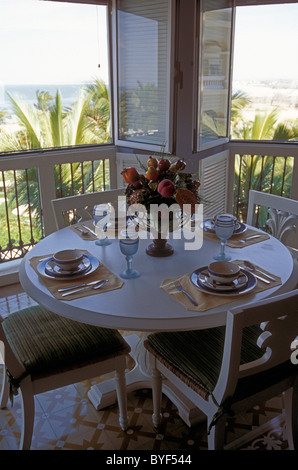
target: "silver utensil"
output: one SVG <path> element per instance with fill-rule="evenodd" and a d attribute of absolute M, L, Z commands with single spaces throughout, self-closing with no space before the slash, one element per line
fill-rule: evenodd
<path fill-rule="evenodd" d="M 192 304 L 196 306 L 198 305 L 195 301 L 184 289 L 179 282 L 175 282 L 174 285 L 177 290 L 184 293 L 187 297 L 192 303 Z"/>
<path fill-rule="evenodd" d="M 95 285 L 103 281 L 104 280 L 98 280 L 87 283 L 85 283 L 75 286 L 74 286 L 63 288 L 58 289 L 58 292 L 63 292 L 71 290 L 82 287 L 90 286 Z"/>
<path fill-rule="evenodd" d="M 250 261 L 246 260 L 244 260 L 244 265 L 245 265 L 247 269 L 252 270 L 252 272 L 257 272 L 262 275 L 263 275 L 269 279 L 273 281 L 275 281 L 277 280 L 268 274 L 260 270 L 253 265 Z"/>
<path fill-rule="evenodd" d="M 246 243 L 245 242 L 255 238 L 258 238 L 262 236 L 260 235 L 254 235 L 247 237 L 243 239 L 238 240 L 242 243 Z"/>
<path fill-rule="evenodd" d="M 270 281 L 269 280 L 262 277 L 256 274 L 255 273 L 250 267 L 249 269 L 246 265 L 246 267 L 249 271 L 253 272 L 253 274 L 255 277 L 256 278 L 263 282 L 267 284 L 270 284 Z M 243 266 L 241 265 L 238 266 L 243 269 Z M 243 263 L 245 266 L 244 260 Z"/>
<path fill-rule="evenodd" d="M 91 233 L 97 237 L 97 236 L 96 232 L 91 229 L 87 226 L 83 224 L 81 225 Z"/>
<path fill-rule="evenodd" d="M 91 289 L 95 290 L 100 288 L 101 287 L 107 282 L 109 282 L 106 280 L 101 281 L 101 283 L 97 284 L 98 285 L 88 286 L 80 288 L 70 291 L 63 293 L 62 296 L 63 297 L 79 292 L 85 291 L 86 290 Z"/>

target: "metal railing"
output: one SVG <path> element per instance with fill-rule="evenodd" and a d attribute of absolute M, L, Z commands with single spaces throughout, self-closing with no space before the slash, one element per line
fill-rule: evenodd
<path fill-rule="evenodd" d="M 32 154 L 15 155 L 0 157 L 0 219 L 1 223 L 0 242 L 0 263 L 23 257 L 39 240 L 56 230 L 55 222 L 51 204 L 51 199 L 89 192 L 117 188 L 116 146 L 105 146 L 107 147 L 82 148 L 66 151 L 37 152 Z M 282 145 L 258 142 L 231 142 L 228 146 L 230 152 L 229 165 L 229 175 L 233 175 L 226 187 L 229 194 L 229 199 L 234 201 L 233 209 L 239 220 L 246 220 L 249 188 L 269 192 L 298 200 L 298 146 L 289 144 Z"/>
<path fill-rule="evenodd" d="M 42 152 L 32 155 L 13 156 L 0 158 L 0 218 L 1 222 L 0 243 L 0 263 L 24 257 L 27 252 L 41 239 L 56 229 L 51 204 L 51 199 L 90 192 L 102 191 L 115 187 L 115 180 L 111 174 L 115 175 L 114 165 L 116 157 L 115 148 L 108 147 L 100 149 L 80 149 L 68 152 Z"/>
<path fill-rule="evenodd" d="M 252 189 L 295 199 L 298 199 L 297 185 L 298 171 L 298 146 L 289 144 L 276 144 L 257 142 L 229 143 L 230 151 L 230 162 L 234 167 L 233 198 L 234 202 L 233 206 L 235 216 L 241 221 L 246 222 L 249 190 Z M 260 228 L 264 221 L 260 220 Z"/>

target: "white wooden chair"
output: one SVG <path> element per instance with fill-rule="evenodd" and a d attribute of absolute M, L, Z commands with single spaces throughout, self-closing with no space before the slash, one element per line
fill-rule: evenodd
<path fill-rule="evenodd" d="M 271 194 L 253 190 L 249 190 L 249 198 L 247 218 L 247 224 L 254 226 L 256 225 L 256 218 L 258 207 L 263 207 L 268 209 L 268 218 L 266 223 L 271 229 L 272 235 L 278 239 L 287 246 L 293 257 L 294 265 L 292 276 L 289 280 L 278 292 L 279 293 L 296 288 L 298 284 L 298 234 L 297 230 L 298 224 L 298 201 L 291 199 Z M 289 241 L 291 238 L 297 246 L 292 246 Z"/>
<path fill-rule="evenodd" d="M 225 424 L 227 416 L 250 408 L 284 392 L 286 400 L 286 424 L 289 446 L 298 448 L 297 392 L 296 381 L 298 370 L 297 352 L 292 362 L 291 345 L 298 333 L 298 290 L 261 301 L 251 306 L 231 309 L 226 315 L 226 327 L 213 328 L 204 330 L 169 333 L 155 333 L 150 335 L 144 343 L 149 352 L 149 358 L 152 369 L 153 391 L 153 421 L 155 428 L 160 424 L 161 414 L 162 379 L 165 378 L 172 383 L 194 403 L 207 417 L 208 437 L 208 449 L 224 449 Z"/>
<path fill-rule="evenodd" d="M 9 315 L 3 320 L 0 316 L 0 339 L 4 344 L 4 361 L 8 380 L 3 376 L 2 391 L 0 397 L 0 409 L 6 406 L 9 394 L 13 396 L 20 388 L 22 400 L 23 424 L 21 435 L 20 449 L 30 449 L 34 424 L 34 396 L 41 393 L 98 376 L 102 374 L 115 372 L 119 411 L 119 420 L 121 428 L 125 430 L 128 425 L 125 371 L 126 367 L 126 356 L 131 349 L 118 331 L 92 326 L 66 319 L 39 306 L 32 306 Z"/>
<path fill-rule="evenodd" d="M 62 229 L 67 225 L 69 218 L 67 214 L 71 213 L 75 221 L 79 221 L 90 220 L 92 217 L 92 211 L 94 204 L 111 203 L 117 211 L 118 196 L 124 196 L 124 188 L 121 189 L 117 189 L 98 192 L 81 194 L 57 199 L 51 201 L 54 213 L 57 229 Z"/>

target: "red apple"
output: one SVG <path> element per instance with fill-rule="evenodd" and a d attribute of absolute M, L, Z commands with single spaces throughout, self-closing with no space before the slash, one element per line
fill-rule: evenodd
<path fill-rule="evenodd" d="M 178 160 L 175 164 L 176 169 L 179 170 L 183 170 L 185 168 L 186 164 L 183 160 Z"/>
<path fill-rule="evenodd" d="M 168 198 L 172 197 L 176 188 L 175 184 L 170 180 L 168 179 L 163 179 L 159 184 L 157 190 L 162 196 Z"/>
<path fill-rule="evenodd" d="M 164 158 L 162 159 L 158 162 L 158 166 L 161 171 L 165 171 L 168 170 L 171 164 L 169 160 Z"/>

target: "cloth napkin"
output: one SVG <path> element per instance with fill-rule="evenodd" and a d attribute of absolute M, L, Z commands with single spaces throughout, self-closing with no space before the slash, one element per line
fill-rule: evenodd
<path fill-rule="evenodd" d="M 93 221 L 88 221 L 86 222 L 78 223 L 71 226 L 70 225 L 71 230 L 75 232 L 79 237 L 85 240 L 93 241 L 97 240 L 98 237 L 94 235 L 85 228 L 82 225 L 82 223 L 88 227 L 92 230 L 95 231 L 95 228 L 93 224 Z M 89 233 L 84 234 L 79 230 L 83 230 Z"/>
<path fill-rule="evenodd" d="M 227 240 L 227 246 L 231 247 L 232 248 L 241 248 L 261 242 L 270 238 L 270 237 L 267 233 L 254 230 L 249 228 L 244 232 L 240 234 L 234 234 L 231 238 Z M 204 231 L 204 237 L 206 236 L 211 239 L 217 242 L 219 242 L 219 240 L 215 233 L 212 233 Z M 240 240 L 244 240 L 249 237 L 253 236 L 254 235 L 259 235 L 259 237 L 257 238 L 250 239 L 244 242 Z"/>
<path fill-rule="evenodd" d="M 85 240 L 92 241 L 94 241 L 98 239 L 100 237 L 98 237 L 87 230 L 81 225 L 83 224 L 90 228 L 92 231 L 96 232 L 96 228 L 94 225 L 92 220 L 90 221 L 86 221 L 79 223 L 70 226 L 71 230 L 75 232 L 79 237 Z M 116 218 L 115 220 L 111 220 L 109 224 L 105 233 L 107 237 L 111 238 L 115 238 L 117 236 L 118 228 L 118 221 Z M 84 231 L 89 233 L 84 234 L 79 230 L 77 229 L 85 230 Z"/>
<path fill-rule="evenodd" d="M 105 266 L 102 264 L 93 272 L 89 275 L 87 275 L 78 279 L 64 281 L 58 278 L 51 279 L 40 274 L 37 269 L 40 262 L 41 256 L 37 257 L 30 258 L 30 263 L 33 268 L 41 279 L 44 284 L 56 299 L 63 300 L 73 300 L 79 298 L 115 290 L 120 288 L 123 286 L 124 282 L 114 274 Z M 58 289 L 66 287 L 75 287 L 81 284 L 103 279 L 109 280 L 103 286 L 96 290 L 90 289 L 63 297 L 62 298 L 62 293 L 58 293 Z M 86 254 L 90 254 L 86 251 L 82 250 Z M 45 254 L 42 259 L 46 258 Z M 52 253 L 47 256 L 52 256 Z"/>
<path fill-rule="evenodd" d="M 257 283 L 255 288 L 246 294 L 243 294 L 238 297 L 233 295 L 229 296 L 221 296 L 208 294 L 202 291 L 193 284 L 190 279 L 191 273 L 189 273 L 173 278 L 163 280 L 160 288 L 172 296 L 177 301 L 188 310 L 195 311 L 204 311 L 230 303 L 240 298 L 243 300 L 251 298 L 250 296 L 262 291 L 269 289 L 276 286 L 281 285 L 281 279 L 260 267 L 258 268 L 274 277 L 277 281 L 270 281 L 270 284 L 266 284 L 257 279 Z M 179 281 L 182 287 L 191 295 L 198 305 L 199 306 L 194 306 L 188 299 L 183 292 L 178 292 L 174 284 L 175 281 Z M 234 263 L 244 267 L 242 260 L 235 260 Z"/>

